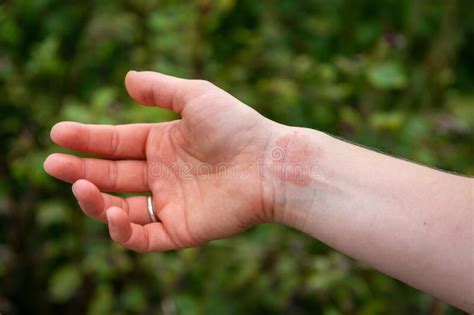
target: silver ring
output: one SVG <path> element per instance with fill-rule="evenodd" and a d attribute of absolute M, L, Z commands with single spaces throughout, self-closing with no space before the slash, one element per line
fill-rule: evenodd
<path fill-rule="evenodd" d="M 155 215 L 152 202 L 152 198 L 153 197 L 149 196 L 147 198 L 147 207 L 149 216 L 152 222 L 158 222 L 158 221 Z"/>

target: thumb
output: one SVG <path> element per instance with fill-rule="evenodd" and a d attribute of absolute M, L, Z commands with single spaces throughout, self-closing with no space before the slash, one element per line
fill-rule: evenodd
<path fill-rule="evenodd" d="M 129 95 L 138 102 L 146 106 L 158 106 L 162 108 L 169 109 L 179 114 L 181 113 L 186 105 L 191 99 L 202 95 L 214 87 L 211 83 L 201 80 L 191 80 L 179 78 L 151 71 L 129 71 L 125 78 L 125 85 Z"/>

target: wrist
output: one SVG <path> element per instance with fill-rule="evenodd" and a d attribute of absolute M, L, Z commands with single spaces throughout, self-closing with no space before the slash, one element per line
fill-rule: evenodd
<path fill-rule="evenodd" d="M 317 188 L 322 179 L 320 160 L 324 152 L 324 148 L 330 137 L 324 133 L 310 129 L 286 126 L 278 124 L 277 128 L 273 129 L 272 136 L 266 151 L 264 162 L 264 168 L 261 174 L 264 185 L 265 205 L 268 222 L 284 224 L 302 230 L 312 213 L 317 202 Z"/>

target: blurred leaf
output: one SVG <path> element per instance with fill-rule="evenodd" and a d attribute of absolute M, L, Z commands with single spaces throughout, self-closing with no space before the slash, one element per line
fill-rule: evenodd
<path fill-rule="evenodd" d="M 379 112 L 371 115 L 370 118 L 370 123 L 373 128 L 379 130 L 395 131 L 399 129 L 402 125 L 405 119 L 404 114 L 400 112 L 396 112 L 386 113 Z"/>
<path fill-rule="evenodd" d="M 370 66 L 367 71 L 367 77 L 370 83 L 376 88 L 384 90 L 393 89 L 399 89 L 405 87 L 407 83 L 407 79 L 405 74 L 400 64 L 393 62 L 388 62 L 386 63 L 378 64 Z"/>
<path fill-rule="evenodd" d="M 131 285 L 126 287 L 120 298 L 124 310 L 132 311 L 133 312 L 140 311 L 144 309 L 146 305 L 146 300 L 145 295 L 144 288 L 135 285 Z"/>
<path fill-rule="evenodd" d="M 81 281 L 81 277 L 80 272 L 76 266 L 72 265 L 64 265 L 54 273 L 50 281 L 49 288 L 49 292 L 53 301 L 61 303 L 66 301 L 70 299 L 76 292 L 80 285 Z"/>
<path fill-rule="evenodd" d="M 48 226 L 54 224 L 61 224 L 65 222 L 69 217 L 68 210 L 66 206 L 62 200 L 57 200 L 52 199 L 48 201 L 39 205 L 37 213 L 36 212 L 37 217 L 37 221 L 39 225 L 44 226 Z"/>
<path fill-rule="evenodd" d="M 108 285 L 99 285 L 98 289 L 94 292 L 92 300 L 88 308 L 88 315 L 106 315 L 113 314 L 113 308 L 116 303 L 111 287 Z"/>
<path fill-rule="evenodd" d="M 32 55 L 30 59 L 27 64 L 27 71 L 30 75 L 34 76 L 39 75 L 57 75 L 61 74 L 64 69 L 64 66 L 61 59 L 57 57 L 59 46 L 59 42 L 57 38 L 51 36 L 48 37 L 42 42 L 33 48 Z"/>

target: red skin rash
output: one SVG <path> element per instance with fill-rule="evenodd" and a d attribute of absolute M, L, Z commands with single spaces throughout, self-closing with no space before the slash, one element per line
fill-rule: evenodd
<path fill-rule="evenodd" d="M 315 166 L 313 161 L 316 153 L 310 145 L 309 139 L 305 136 L 296 132 L 282 137 L 277 140 L 271 150 L 271 158 L 273 162 L 273 175 L 282 180 L 299 186 L 306 186 L 312 181 L 312 171 Z"/>

